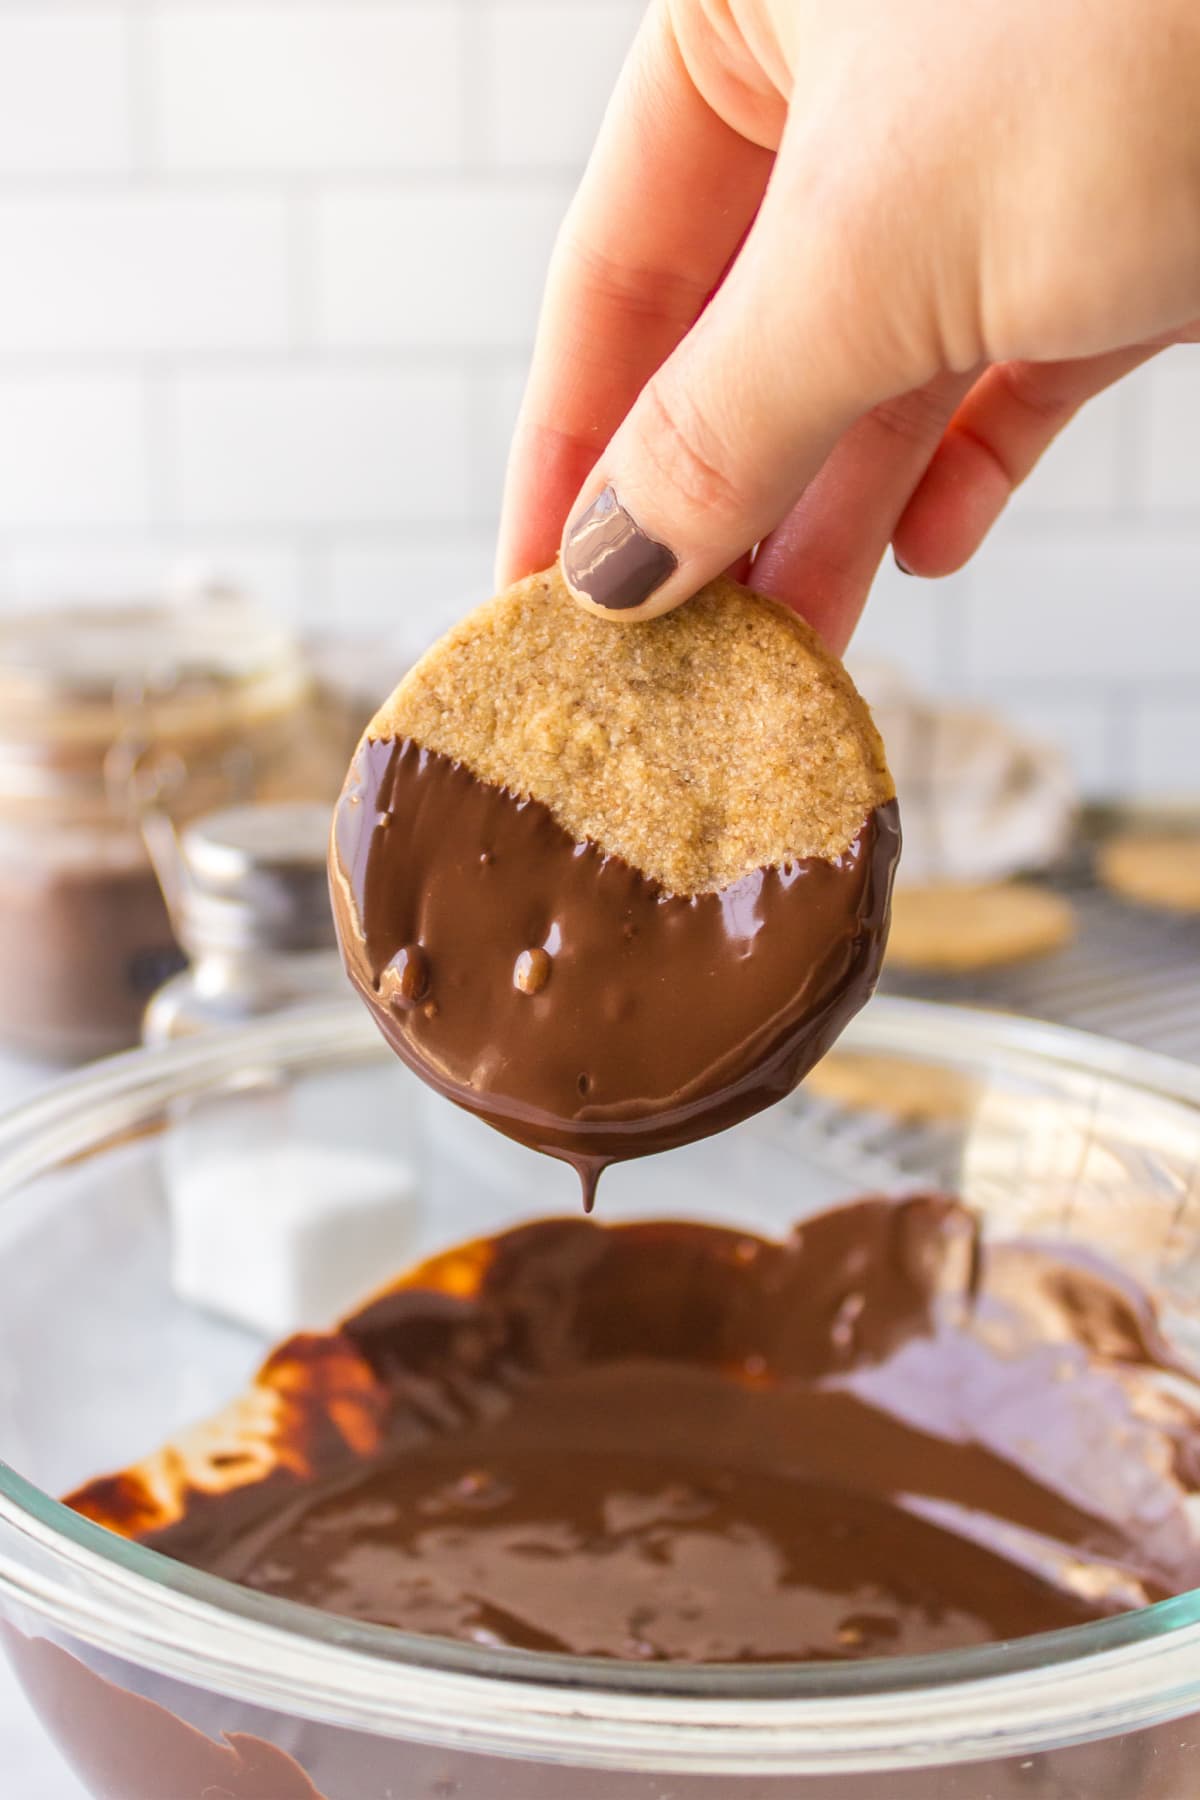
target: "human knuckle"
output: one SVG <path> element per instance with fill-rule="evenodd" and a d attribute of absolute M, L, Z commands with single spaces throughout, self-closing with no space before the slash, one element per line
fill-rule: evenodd
<path fill-rule="evenodd" d="M 996 377 L 1007 399 L 1021 413 L 1049 426 L 1056 426 L 1066 421 L 1072 410 L 1070 399 L 1050 386 L 1045 370 L 1034 364 L 1018 360 L 999 363 L 996 367 Z"/>
<path fill-rule="evenodd" d="M 694 401 L 660 381 L 647 389 L 644 441 L 655 466 L 657 476 L 693 510 L 734 517 L 740 509 L 741 495 L 726 467 L 726 447 L 711 422 L 707 421 Z"/>
<path fill-rule="evenodd" d="M 698 282 L 654 263 L 642 262 L 608 253 L 587 240 L 568 220 L 559 232 L 552 261 L 551 280 L 575 289 L 580 283 L 605 311 L 623 316 L 643 325 L 664 322 L 682 329 L 690 324 L 705 293 Z"/>
<path fill-rule="evenodd" d="M 897 398 L 884 401 L 873 409 L 872 418 L 884 436 L 904 444 L 924 443 L 931 435 L 940 434 L 950 410 L 942 398 L 924 389 L 917 389 Z"/>

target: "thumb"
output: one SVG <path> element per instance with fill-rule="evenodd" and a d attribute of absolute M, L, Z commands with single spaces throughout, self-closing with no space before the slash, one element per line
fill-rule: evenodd
<path fill-rule="evenodd" d="M 938 358 L 915 350 L 880 296 L 889 290 L 878 271 L 876 247 L 847 225 L 855 209 L 796 192 L 797 182 L 780 180 L 781 164 L 743 249 L 722 287 L 685 338 L 647 383 L 585 483 L 563 531 L 562 572 L 575 597 L 590 610 L 619 620 L 648 619 L 674 608 L 745 554 L 785 517 L 846 428 L 871 407 L 919 385 L 935 372 Z"/>

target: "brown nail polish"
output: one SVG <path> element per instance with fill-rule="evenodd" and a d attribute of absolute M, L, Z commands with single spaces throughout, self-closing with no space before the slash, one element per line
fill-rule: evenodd
<path fill-rule="evenodd" d="M 641 606 L 678 568 L 678 560 L 668 547 L 646 535 L 619 501 L 611 484 L 572 522 L 563 552 L 563 571 L 569 586 L 598 606 L 611 610 L 630 610 Z"/>
<path fill-rule="evenodd" d="M 912 576 L 914 572 L 901 558 L 898 552 L 893 549 L 893 559 L 896 566 L 899 571 L 906 576 Z"/>

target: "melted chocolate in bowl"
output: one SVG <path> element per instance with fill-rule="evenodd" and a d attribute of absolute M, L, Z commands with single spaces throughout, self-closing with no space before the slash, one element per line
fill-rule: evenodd
<path fill-rule="evenodd" d="M 882 957 L 900 826 L 894 802 L 876 809 L 836 863 L 814 858 L 755 872 L 720 893 L 675 897 L 616 857 L 574 840 L 538 801 L 523 801 L 411 742 L 368 741 L 360 748 L 335 820 L 332 863 L 334 907 L 347 968 L 389 1043 L 430 1085 L 509 1135 L 577 1166 L 589 1207 L 599 1172 L 611 1161 L 672 1148 L 735 1123 L 789 1093 L 871 994 Z"/>
<path fill-rule="evenodd" d="M 865 1200 L 810 1220 L 784 1244 L 689 1222 L 600 1227 L 587 1220 L 538 1222 L 427 1263 L 329 1336 L 297 1338 L 277 1351 L 261 1373 L 240 1456 L 169 1457 L 84 1488 L 71 1503 L 96 1520 L 191 1564 L 265 1592 L 372 1622 L 479 1643 L 632 1660 L 741 1663 L 843 1659 L 953 1649 L 1068 1626 L 1142 1606 L 1200 1583 L 1200 1550 L 1192 1520 L 1200 1470 L 1200 1378 L 1164 1342 L 1151 1302 L 1128 1280 L 1087 1254 L 1022 1242 L 982 1245 L 972 1215 L 950 1199 Z"/>

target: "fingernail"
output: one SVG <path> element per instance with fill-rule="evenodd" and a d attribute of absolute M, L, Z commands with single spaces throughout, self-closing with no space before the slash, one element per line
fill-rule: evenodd
<path fill-rule="evenodd" d="M 913 576 L 914 572 L 902 559 L 897 551 L 893 548 L 893 559 L 898 570 L 903 574 L 907 576 Z"/>
<path fill-rule="evenodd" d="M 622 611 L 639 607 L 677 570 L 678 560 L 669 548 L 646 534 L 619 501 L 611 484 L 571 522 L 563 550 L 563 574 L 572 589 L 601 608 Z"/>

